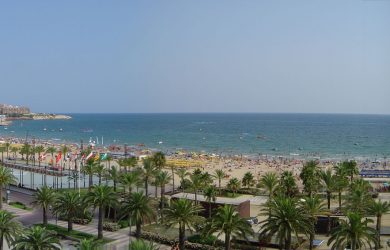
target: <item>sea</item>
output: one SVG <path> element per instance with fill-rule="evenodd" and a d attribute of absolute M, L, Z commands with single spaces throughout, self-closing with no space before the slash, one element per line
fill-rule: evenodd
<path fill-rule="evenodd" d="M 303 158 L 315 157 L 324 159 L 331 158 L 360 158 L 385 159 L 390 156 L 390 115 L 323 114 L 283 114 L 261 113 L 230 114 L 220 113 L 204 113 L 198 114 L 68 114 L 73 118 L 69 120 L 24 120 L 14 121 L 9 127 L 0 127 L 0 137 L 37 138 L 52 141 L 58 143 L 87 143 L 91 141 L 102 146 L 106 146 L 114 144 L 123 145 L 136 145 L 143 144 L 149 148 L 169 153 L 181 150 L 223 155 L 274 156 L 281 156 Z"/>

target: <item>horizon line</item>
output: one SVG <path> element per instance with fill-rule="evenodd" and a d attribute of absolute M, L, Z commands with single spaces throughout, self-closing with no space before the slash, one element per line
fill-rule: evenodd
<path fill-rule="evenodd" d="M 58 112 L 52 113 L 54 112 L 46 112 L 44 113 L 51 114 L 66 114 L 64 115 L 71 114 L 148 114 L 152 115 L 177 114 L 206 114 L 204 115 L 211 114 L 283 114 L 290 115 L 288 114 L 311 115 L 381 115 L 386 116 L 390 115 L 390 113 L 352 113 L 338 112 L 340 113 L 334 112 L 335 113 L 329 112 L 62 112 L 56 113 Z"/>

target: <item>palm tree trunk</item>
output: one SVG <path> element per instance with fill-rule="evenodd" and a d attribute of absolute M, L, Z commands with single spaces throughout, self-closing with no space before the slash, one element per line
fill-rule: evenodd
<path fill-rule="evenodd" d="M 4 245 L 3 240 L 4 239 L 3 235 L 0 235 L 0 250 L 3 250 L 3 243 Z"/>
<path fill-rule="evenodd" d="M 195 201 L 195 206 L 197 203 L 197 192 L 194 193 Z"/>
<path fill-rule="evenodd" d="M 185 240 L 184 242 L 185 236 L 185 225 L 181 225 L 181 222 L 179 225 L 179 248 L 180 250 L 184 250 L 185 248 L 184 249 L 185 245 L 184 247 Z"/>
<path fill-rule="evenodd" d="M 136 225 L 136 238 L 139 239 L 141 235 L 141 223 L 137 222 Z"/>
<path fill-rule="evenodd" d="M 43 208 L 43 226 L 46 227 L 47 225 L 47 213 L 45 205 Z"/>
<path fill-rule="evenodd" d="M 175 181 L 174 174 L 174 170 L 172 167 L 172 179 L 173 185 L 172 194 L 175 190 Z"/>
<path fill-rule="evenodd" d="M 4 208 L 3 207 L 3 188 L 1 184 L 0 186 L 0 209 Z"/>
<path fill-rule="evenodd" d="M 378 245 L 377 243 L 378 248 L 381 248 L 382 247 L 381 244 L 380 232 L 381 226 L 381 216 L 377 216 L 377 222 L 376 227 L 377 233 Z"/>
<path fill-rule="evenodd" d="M 161 223 L 162 225 L 164 220 L 163 216 L 164 202 L 163 198 L 164 200 L 165 187 L 163 184 L 161 187 L 161 196 L 160 200 L 161 206 L 161 214 L 160 212 L 161 219 Z"/>
<path fill-rule="evenodd" d="M 92 174 L 89 174 L 89 188 L 88 186 L 89 190 L 90 191 L 93 185 L 93 178 Z"/>
<path fill-rule="evenodd" d="M 356 242 L 353 238 L 352 240 L 351 245 L 351 250 L 356 250 Z"/>
<path fill-rule="evenodd" d="M 157 184 L 155 184 L 155 198 L 157 198 Z"/>
<path fill-rule="evenodd" d="M 73 229 L 73 227 L 72 218 L 68 217 L 68 232 L 72 231 Z"/>
<path fill-rule="evenodd" d="M 309 241 L 310 239 L 309 246 L 309 250 L 312 250 L 313 248 L 313 247 L 314 233 L 313 235 L 311 232 L 310 237 Z"/>
<path fill-rule="evenodd" d="M 211 202 L 209 202 L 209 218 L 211 218 Z"/>
<path fill-rule="evenodd" d="M 117 190 L 117 185 L 116 180 L 113 180 L 113 187 L 115 193 Z"/>
<path fill-rule="evenodd" d="M 148 181 L 149 180 L 145 179 L 145 195 L 148 196 Z"/>
<path fill-rule="evenodd" d="M 291 248 L 291 232 L 289 232 L 286 240 L 285 247 L 286 250 L 290 250 Z"/>
<path fill-rule="evenodd" d="M 103 237 L 103 206 L 99 206 L 98 217 L 98 239 L 102 239 Z"/>
<path fill-rule="evenodd" d="M 328 190 L 327 192 L 327 200 L 328 210 L 330 210 L 330 204 L 331 198 L 331 194 Z"/>
<path fill-rule="evenodd" d="M 231 245 L 230 242 L 231 244 L 230 239 L 230 233 L 225 233 L 225 250 L 230 250 Z"/>
<path fill-rule="evenodd" d="M 339 190 L 338 195 L 339 209 L 341 209 L 341 190 L 340 192 Z"/>

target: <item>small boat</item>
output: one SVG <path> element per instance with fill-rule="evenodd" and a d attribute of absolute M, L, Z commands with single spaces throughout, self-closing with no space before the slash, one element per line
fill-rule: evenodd
<path fill-rule="evenodd" d="M 163 144 L 163 141 L 159 141 L 158 144 Z"/>
<path fill-rule="evenodd" d="M 61 128 L 58 130 L 63 131 L 63 129 Z"/>
<path fill-rule="evenodd" d="M 44 128 L 43 131 L 47 131 L 47 128 Z"/>

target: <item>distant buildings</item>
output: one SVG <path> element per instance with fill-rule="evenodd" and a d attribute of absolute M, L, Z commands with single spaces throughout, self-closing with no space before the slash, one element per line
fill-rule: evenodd
<path fill-rule="evenodd" d="M 0 104 L 0 115 L 7 115 L 11 116 L 14 115 L 18 115 L 29 114 L 30 113 L 30 109 L 27 107 L 15 106 L 4 104 Z"/>

